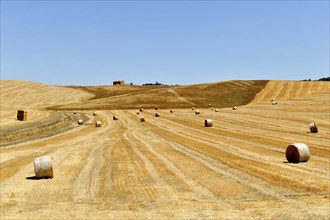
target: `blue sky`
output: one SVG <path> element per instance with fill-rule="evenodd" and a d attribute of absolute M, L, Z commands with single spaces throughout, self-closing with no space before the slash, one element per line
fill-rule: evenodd
<path fill-rule="evenodd" d="M 222 81 L 226 80 L 279 79 L 289 80 L 314 79 L 329 76 L 329 1 L 19 1 L 1 0 L 1 79 L 13 79 L 26 80 L 55 85 L 106 85 L 120 79 L 137 84 L 156 81 L 167 84 L 190 84 Z"/>

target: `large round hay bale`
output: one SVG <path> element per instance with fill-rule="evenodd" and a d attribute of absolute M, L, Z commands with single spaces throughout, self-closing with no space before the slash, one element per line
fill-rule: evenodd
<path fill-rule="evenodd" d="M 155 113 L 155 117 L 160 117 L 160 113 L 156 112 L 158 113 Z"/>
<path fill-rule="evenodd" d="M 213 126 L 213 122 L 212 119 L 205 119 L 205 123 L 204 121 L 205 127 L 212 127 Z"/>
<path fill-rule="evenodd" d="M 43 156 L 36 158 L 33 162 L 34 166 L 35 176 L 36 179 L 49 178 L 53 178 L 54 176 L 53 174 L 52 161 L 50 156 Z"/>
<path fill-rule="evenodd" d="M 235 107 L 234 105 L 233 110 L 237 110 L 238 109 L 236 105 Z"/>
<path fill-rule="evenodd" d="M 97 116 L 97 113 L 95 112 L 93 112 L 93 116 Z"/>
<path fill-rule="evenodd" d="M 80 119 L 77 121 L 79 125 L 82 125 L 84 123 L 82 119 Z"/>
<path fill-rule="evenodd" d="M 215 112 L 219 112 L 219 109 L 215 109 Z"/>
<path fill-rule="evenodd" d="M 318 130 L 317 126 L 315 122 L 313 122 L 309 124 L 310 132 L 313 133 L 317 133 L 318 131 Z"/>
<path fill-rule="evenodd" d="M 174 110 L 170 110 L 170 113 L 174 113 Z"/>
<path fill-rule="evenodd" d="M 114 115 L 113 118 L 113 120 L 118 120 L 120 118 L 116 115 Z"/>
<path fill-rule="evenodd" d="M 141 122 L 145 122 L 145 120 L 144 116 L 141 116 L 140 119 Z"/>
<path fill-rule="evenodd" d="M 293 163 L 306 162 L 309 160 L 310 156 L 310 154 L 309 149 L 307 145 L 303 143 L 296 143 L 289 145 L 286 150 L 286 157 L 288 161 L 288 162 Z"/>
<path fill-rule="evenodd" d="M 74 111 L 73 110 L 73 114 L 76 114 L 78 112 Z"/>
<path fill-rule="evenodd" d="M 207 105 L 210 107 L 213 105 L 211 103 Z"/>
<path fill-rule="evenodd" d="M 195 110 L 194 106 L 193 108 L 192 106 L 192 110 Z"/>
<path fill-rule="evenodd" d="M 95 123 L 95 127 L 101 127 L 101 123 L 102 125 L 101 121 L 96 121 Z"/>
<path fill-rule="evenodd" d="M 157 106 L 156 108 L 155 106 L 155 110 L 158 110 Z"/>
<path fill-rule="evenodd" d="M 277 101 L 272 101 L 272 105 L 277 105 L 278 104 Z"/>
<path fill-rule="evenodd" d="M 140 112 L 143 112 L 143 108 L 140 108 Z"/>
<path fill-rule="evenodd" d="M 195 112 L 196 115 L 200 114 L 200 112 L 201 111 L 197 110 Z"/>
<path fill-rule="evenodd" d="M 137 111 L 136 114 L 139 114 L 141 112 Z"/>

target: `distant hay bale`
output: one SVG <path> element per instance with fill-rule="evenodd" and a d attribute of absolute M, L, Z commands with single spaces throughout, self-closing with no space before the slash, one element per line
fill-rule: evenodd
<path fill-rule="evenodd" d="M 157 106 L 155 109 L 156 110 L 158 110 Z"/>
<path fill-rule="evenodd" d="M 289 145 L 286 150 L 286 157 L 288 161 L 288 162 L 293 163 L 306 162 L 309 160 L 310 156 L 310 154 L 309 149 L 307 145 L 303 143 L 296 143 Z"/>
<path fill-rule="evenodd" d="M 193 108 L 192 106 L 192 110 L 195 110 L 194 106 Z"/>
<path fill-rule="evenodd" d="M 97 113 L 95 112 L 93 112 L 93 116 L 97 116 Z"/>
<path fill-rule="evenodd" d="M 113 115 L 113 120 L 118 120 L 119 118 L 116 114 L 114 117 Z"/>
<path fill-rule="evenodd" d="M 77 121 L 79 125 L 82 125 L 84 123 L 82 119 L 80 119 Z"/>
<path fill-rule="evenodd" d="M 174 113 L 174 109 L 173 111 L 171 108 L 170 113 Z"/>
<path fill-rule="evenodd" d="M 155 113 L 155 117 L 160 117 L 160 113 L 156 112 L 158 113 Z"/>
<path fill-rule="evenodd" d="M 52 161 L 50 156 L 43 156 L 36 158 L 33 162 L 34 166 L 35 176 L 36 179 L 49 178 L 53 178 L 54 176 L 53 174 Z"/>
<path fill-rule="evenodd" d="M 201 111 L 197 110 L 195 112 L 196 115 L 200 114 L 200 112 Z"/>
<path fill-rule="evenodd" d="M 73 114 L 76 114 L 78 112 L 74 111 L 73 110 Z"/>
<path fill-rule="evenodd" d="M 272 101 L 272 105 L 277 105 L 279 103 L 276 101 Z"/>
<path fill-rule="evenodd" d="M 313 122 L 309 124 L 310 132 L 313 133 L 317 133 L 318 131 L 318 130 L 317 126 L 315 122 Z"/>
<path fill-rule="evenodd" d="M 212 127 L 213 126 L 213 122 L 212 119 L 205 119 L 205 123 L 204 121 L 205 127 Z"/>
<path fill-rule="evenodd" d="M 137 111 L 136 114 L 139 114 L 141 112 Z"/>
<path fill-rule="evenodd" d="M 17 113 L 17 120 L 24 121 L 28 120 L 27 119 L 27 111 L 22 110 L 18 110 Z"/>
<path fill-rule="evenodd" d="M 101 127 L 101 123 L 102 125 L 101 121 L 96 121 L 95 123 L 95 127 Z"/>
<path fill-rule="evenodd" d="M 213 106 L 211 105 L 213 104 L 208 104 L 209 107 Z"/>
<path fill-rule="evenodd" d="M 238 109 L 237 106 L 235 106 L 231 109 L 236 110 Z"/>
<path fill-rule="evenodd" d="M 144 116 L 141 116 L 140 119 L 141 122 L 145 122 L 145 120 Z"/>
<path fill-rule="evenodd" d="M 213 109 L 215 108 L 211 108 L 211 111 L 215 110 Z"/>
<path fill-rule="evenodd" d="M 215 109 L 215 112 L 219 112 L 219 109 Z"/>
<path fill-rule="evenodd" d="M 140 108 L 140 112 L 143 112 L 143 108 Z"/>

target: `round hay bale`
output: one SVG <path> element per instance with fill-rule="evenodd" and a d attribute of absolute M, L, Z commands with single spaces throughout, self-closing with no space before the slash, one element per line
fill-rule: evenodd
<path fill-rule="evenodd" d="M 78 112 L 74 111 L 73 114 L 76 114 Z"/>
<path fill-rule="evenodd" d="M 49 178 L 53 178 L 54 176 L 53 174 L 52 161 L 50 156 L 43 156 L 36 158 L 33 162 L 34 166 L 35 176 L 36 179 Z"/>
<path fill-rule="evenodd" d="M 78 122 L 78 125 L 82 125 L 84 123 L 82 119 L 80 119 L 76 122 Z"/>
<path fill-rule="evenodd" d="M 136 114 L 139 114 L 139 111 L 137 111 Z"/>
<path fill-rule="evenodd" d="M 293 163 L 306 162 L 309 160 L 310 156 L 310 154 L 309 149 L 307 145 L 303 143 L 296 143 L 289 145 L 286 150 L 286 157 L 288 161 L 288 162 Z"/>
<path fill-rule="evenodd" d="M 194 106 L 193 108 L 192 106 L 192 110 L 195 110 Z"/>
<path fill-rule="evenodd" d="M 113 120 L 118 120 L 119 118 L 116 114 L 114 117 L 113 115 Z"/>
<path fill-rule="evenodd" d="M 93 116 L 97 116 L 97 113 L 95 112 L 93 112 Z"/>
<path fill-rule="evenodd" d="M 213 104 L 208 104 L 209 107 L 213 106 L 211 105 Z"/>
<path fill-rule="evenodd" d="M 156 112 L 158 113 L 155 113 L 155 117 L 160 117 L 160 113 Z"/>
<path fill-rule="evenodd" d="M 96 121 L 95 123 L 95 127 L 101 127 L 101 121 Z"/>
<path fill-rule="evenodd" d="M 155 109 L 156 110 L 158 110 L 157 106 Z"/>
<path fill-rule="evenodd" d="M 233 110 L 237 110 L 238 109 L 236 105 L 235 107 L 234 105 Z"/>
<path fill-rule="evenodd" d="M 144 116 L 141 116 L 140 119 L 141 122 L 145 122 L 145 120 Z"/>
<path fill-rule="evenodd" d="M 315 122 L 313 122 L 309 124 L 310 132 L 313 133 L 317 133 L 318 131 L 318 130 L 317 126 Z"/>
<path fill-rule="evenodd" d="M 174 110 L 170 110 L 170 113 L 174 113 Z"/>
<path fill-rule="evenodd" d="M 205 119 L 205 123 L 204 121 L 205 127 L 212 127 L 213 126 L 213 122 L 212 119 Z"/>
<path fill-rule="evenodd" d="M 277 105 L 278 104 L 277 101 L 272 101 L 272 105 Z"/>
<path fill-rule="evenodd" d="M 219 109 L 215 109 L 215 112 L 219 112 Z"/>
<path fill-rule="evenodd" d="M 195 112 L 196 115 L 200 114 L 200 112 L 201 111 L 197 110 Z"/>
<path fill-rule="evenodd" d="M 140 108 L 140 112 L 143 112 L 143 108 Z"/>

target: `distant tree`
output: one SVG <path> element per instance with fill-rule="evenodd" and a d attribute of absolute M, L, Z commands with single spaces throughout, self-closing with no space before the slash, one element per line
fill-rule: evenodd
<path fill-rule="evenodd" d="M 323 77 L 325 78 L 320 78 L 319 81 L 330 81 L 330 77 Z"/>

